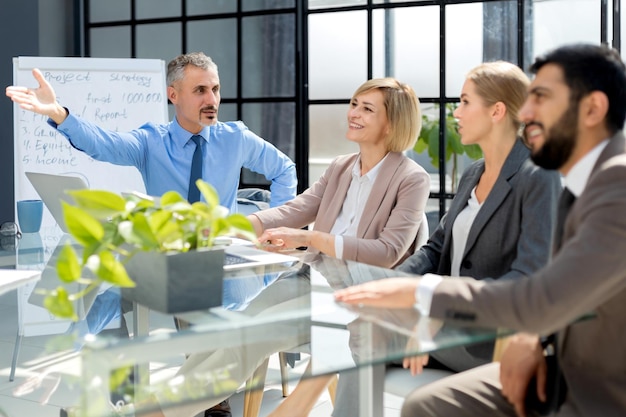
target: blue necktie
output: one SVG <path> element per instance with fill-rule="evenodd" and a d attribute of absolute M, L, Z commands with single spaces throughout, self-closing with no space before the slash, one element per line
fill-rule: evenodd
<path fill-rule="evenodd" d="M 188 200 L 191 204 L 200 200 L 200 192 L 196 185 L 196 180 L 201 179 L 202 177 L 202 149 L 203 139 L 201 135 L 195 135 L 190 138 L 196 145 L 192 160 L 188 196 Z"/>

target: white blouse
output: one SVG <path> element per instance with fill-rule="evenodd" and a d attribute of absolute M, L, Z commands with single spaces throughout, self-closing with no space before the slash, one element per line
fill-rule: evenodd
<path fill-rule="evenodd" d="M 381 161 L 365 175 L 361 176 L 360 172 L 361 168 L 361 162 L 360 155 L 355 163 L 352 170 L 352 180 L 340 212 L 329 234 L 335 235 L 335 256 L 340 259 L 343 259 L 343 236 L 356 236 L 359 223 L 366 203 L 381 166 L 387 155 Z"/>
<path fill-rule="evenodd" d="M 460 276 L 460 269 L 469 233 L 475 218 L 482 205 L 478 200 L 475 193 L 477 187 L 474 187 L 471 192 L 467 206 L 459 213 L 454 222 L 452 229 L 451 274 L 449 275 L 454 276 Z"/>

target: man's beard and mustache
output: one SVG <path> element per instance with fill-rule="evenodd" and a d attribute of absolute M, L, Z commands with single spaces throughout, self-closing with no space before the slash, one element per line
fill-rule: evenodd
<path fill-rule="evenodd" d="M 558 169 L 564 165 L 572 155 L 577 136 L 578 110 L 578 105 L 572 105 L 572 103 L 556 124 L 551 127 L 548 132 L 544 131 L 545 138 L 543 146 L 538 149 L 531 152 L 531 160 L 537 165 L 545 169 L 554 170 Z M 540 123 L 531 122 L 530 125 L 534 124 L 543 128 Z"/>

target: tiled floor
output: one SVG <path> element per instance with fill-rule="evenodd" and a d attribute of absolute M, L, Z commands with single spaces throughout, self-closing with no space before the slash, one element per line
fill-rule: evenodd
<path fill-rule="evenodd" d="M 21 347 L 15 381 L 9 382 L 9 376 L 17 329 L 17 301 L 16 290 L 0 296 L 0 388 L 0 410 L 4 411 L 6 417 L 23 417 L 27 416 L 48 417 L 58 417 L 60 408 L 76 402 L 79 390 L 64 379 L 60 381 L 53 372 L 42 379 L 37 379 L 42 375 L 38 370 L 60 359 L 71 359 L 74 354 L 67 350 L 61 355 L 46 354 L 45 347 L 51 337 L 47 336 L 24 337 Z M 260 417 L 264 417 L 282 401 L 282 393 L 279 385 L 267 385 L 264 394 Z M 392 395 L 385 394 L 385 404 L 384 417 L 398 417 L 402 399 Z M 328 394 L 325 392 L 310 415 L 312 417 L 330 416 L 332 407 Z M 156 315 L 150 319 L 155 330 L 168 331 L 174 328 L 164 316 Z M 239 393 L 230 399 L 234 417 L 241 417 L 243 413 L 243 394 Z M 279 375 L 278 359 L 275 354 L 271 359 L 268 374 Z M 303 372 L 307 361 L 303 359 L 291 372 Z M 271 375 L 267 380 L 279 380 Z M 296 386 L 294 381 L 291 386 Z"/>

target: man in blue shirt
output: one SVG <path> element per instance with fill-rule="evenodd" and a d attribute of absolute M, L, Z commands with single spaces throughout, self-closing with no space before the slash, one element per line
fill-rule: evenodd
<path fill-rule="evenodd" d="M 169 124 L 161 125 L 147 123 L 131 132 L 116 132 L 103 129 L 76 116 L 57 102 L 55 92 L 37 68 L 32 72 L 39 85 L 37 89 L 15 86 L 7 87 L 6 94 L 22 108 L 50 117 L 48 123 L 65 136 L 73 146 L 97 160 L 125 166 L 134 166 L 140 171 L 148 194 L 158 196 L 171 189 L 191 198 L 194 170 L 192 163 L 196 147 L 200 145 L 201 159 L 201 178 L 217 189 L 221 204 L 233 212 L 237 212 L 237 192 L 242 167 L 261 174 L 271 181 L 270 207 L 281 205 L 295 197 L 297 185 L 295 165 L 285 154 L 253 133 L 241 122 L 219 122 L 220 86 L 217 65 L 203 53 L 195 52 L 178 56 L 168 64 L 167 79 L 167 96 L 175 109 L 175 118 Z M 97 297 L 79 331 L 96 334 L 120 314 L 115 301 L 119 302 L 119 294 L 107 291 Z M 204 415 L 216 417 L 230 416 L 230 408 L 227 403 L 207 411 Z M 198 134 L 201 138 L 197 145 L 194 140 Z"/>
<path fill-rule="evenodd" d="M 167 97 L 174 106 L 176 115 L 169 124 L 161 125 L 147 123 L 135 130 L 128 132 L 116 132 L 103 129 L 76 116 L 57 102 L 55 92 L 37 68 L 32 72 L 40 87 L 34 89 L 15 86 L 7 87 L 6 94 L 23 108 L 49 117 L 49 123 L 67 138 L 73 146 L 97 160 L 109 162 L 117 165 L 134 166 L 140 171 L 148 194 L 158 196 L 169 190 L 177 191 L 184 196 L 188 196 L 193 155 L 197 145 L 191 138 L 200 134 L 202 142 L 202 178 L 216 188 L 222 204 L 233 212 L 237 211 L 236 198 L 242 166 L 261 174 L 271 181 L 271 207 L 283 204 L 295 197 L 297 184 L 295 165 L 287 156 L 272 145 L 251 132 L 242 122 L 218 122 L 218 109 L 220 102 L 220 83 L 216 64 L 207 56 L 200 52 L 180 55 L 168 63 L 167 82 Z"/>

